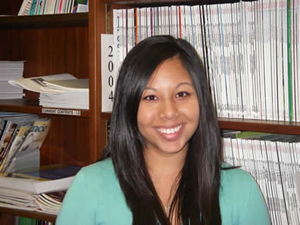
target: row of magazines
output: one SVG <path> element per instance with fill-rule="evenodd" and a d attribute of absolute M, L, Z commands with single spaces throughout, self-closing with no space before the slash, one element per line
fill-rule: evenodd
<path fill-rule="evenodd" d="M 275 0 L 265 1 L 259 0 L 257 1 L 238 1 L 233 3 L 221 4 L 193 5 L 177 5 L 153 7 L 146 7 L 119 9 L 113 9 L 113 30 L 115 50 L 114 57 L 115 68 L 119 68 L 127 54 L 136 44 L 148 37 L 159 35 L 169 35 L 187 40 L 197 51 L 205 66 L 212 93 L 214 103 L 218 112 L 219 117 L 240 118 L 264 120 L 295 121 L 300 121 L 300 105 L 299 52 L 300 46 L 299 38 L 300 34 L 299 29 L 300 16 L 299 11 L 299 4 L 291 1 L 289 5 L 286 0 Z"/>

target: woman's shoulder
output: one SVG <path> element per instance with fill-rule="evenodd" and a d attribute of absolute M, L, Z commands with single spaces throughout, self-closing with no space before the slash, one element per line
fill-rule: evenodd
<path fill-rule="evenodd" d="M 104 172 L 106 171 L 108 172 L 113 170 L 113 166 L 111 158 L 107 158 L 107 159 L 96 162 L 87 166 L 83 167 L 83 170 L 86 172 L 91 172 L 98 171 L 100 170 Z"/>
<path fill-rule="evenodd" d="M 253 189 L 257 189 L 259 187 L 258 186 L 255 180 L 252 175 L 248 172 L 240 168 L 231 166 L 232 165 L 227 164 L 223 164 L 222 166 L 221 177 L 220 189 L 221 193 L 224 197 L 233 195 L 237 197 L 237 199 L 241 196 L 246 197 L 245 194 L 250 196 L 252 192 L 253 194 Z"/>
<path fill-rule="evenodd" d="M 79 171 L 74 180 L 77 185 L 79 184 L 83 186 L 91 193 L 107 193 L 105 194 L 112 193 L 118 191 L 119 191 L 119 185 L 117 177 L 113 166 L 112 161 L 109 157 L 108 159 L 103 160 L 89 165 L 84 167 Z"/>
<path fill-rule="evenodd" d="M 255 180 L 250 173 L 240 168 L 235 168 L 227 164 L 223 164 L 222 169 L 221 175 L 220 192 L 220 205 L 222 217 L 222 221 L 226 224 L 270 224 L 269 218 L 265 202 L 261 191 L 259 186 Z"/>
<path fill-rule="evenodd" d="M 257 198 L 259 200 L 262 196 L 259 186 L 251 174 L 243 169 L 234 167 L 227 164 L 223 164 L 222 169 L 221 175 L 220 190 L 220 196 L 223 201 L 228 202 L 233 202 L 238 205 L 244 205 L 248 201 L 255 201 Z"/>
<path fill-rule="evenodd" d="M 223 163 L 222 165 L 221 178 L 221 184 L 229 184 L 233 185 L 237 183 L 239 184 L 244 183 L 249 183 L 255 182 L 255 181 L 251 174 L 243 169 L 239 168 L 241 167 L 236 167 L 226 163 Z"/>
<path fill-rule="evenodd" d="M 86 177 L 84 178 L 91 180 L 89 179 L 104 180 L 111 179 L 115 179 L 116 176 L 115 173 L 111 158 L 110 158 L 103 160 L 89 165 L 82 168 L 80 172 L 82 176 Z"/>

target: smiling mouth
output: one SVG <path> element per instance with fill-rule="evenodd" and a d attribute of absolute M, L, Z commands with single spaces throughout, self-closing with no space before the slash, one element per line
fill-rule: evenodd
<path fill-rule="evenodd" d="M 160 133 L 167 134 L 173 134 L 177 132 L 181 129 L 182 125 L 179 125 L 179 126 L 172 128 L 157 128 L 157 129 Z"/>

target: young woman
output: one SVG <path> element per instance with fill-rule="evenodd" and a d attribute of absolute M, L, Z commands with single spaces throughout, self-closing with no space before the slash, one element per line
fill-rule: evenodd
<path fill-rule="evenodd" d="M 248 173 L 240 169 L 232 168 L 222 162 L 222 146 L 219 127 L 212 101 L 207 79 L 201 62 L 194 48 L 187 41 L 169 36 L 155 36 L 142 41 L 129 52 L 122 65 L 119 74 L 110 126 L 111 127 L 108 145 L 102 160 L 81 170 L 77 175 L 67 193 L 56 222 L 57 225 L 152 225 L 156 224 L 165 225 L 222 225 L 269 225 L 270 221 L 264 200 L 256 183 Z"/>

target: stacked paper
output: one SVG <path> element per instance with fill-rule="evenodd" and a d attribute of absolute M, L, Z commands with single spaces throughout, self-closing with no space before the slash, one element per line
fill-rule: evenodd
<path fill-rule="evenodd" d="M 22 191 L 10 189 L 2 188 L 0 188 L 0 199 L 1 199 L 0 203 L 0 207 L 5 207 L 9 208 L 20 209 L 30 211 L 36 211 L 39 209 L 39 205 L 36 202 L 38 195 L 33 193 Z"/>
<path fill-rule="evenodd" d="M 57 164 L 55 165 L 50 165 L 36 168 L 32 168 L 25 170 L 12 173 L 0 173 L 0 207 L 12 208 L 33 211 L 38 211 L 55 215 L 57 215 L 66 192 L 74 178 L 74 177 L 81 167 L 77 166 Z"/>
<path fill-rule="evenodd" d="M 35 194 L 35 193 L 18 190 L 2 188 L 0 186 L 0 207 L 10 208 L 14 209 L 30 211 L 34 211 L 57 215 L 61 206 L 63 199 L 65 195 L 66 191 L 59 191 L 48 193 Z"/>
<path fill-rule="evenodd" d="M 45 92 L 40 94 L 40 105 L 47 107 L 71 108 L 78 109 L 89 109 L 89 79 L 70 79 L 68 80 L 60 80 L 46 81 L 47 87 L 44 87 L 44 90 L 50 91 L 54 91 L 57 93 L 47 93 Z"/>
<path fill-rule="evenodd" d="M 63 199 L 65 195 L 66 191 L 57 191 L 55 192 L 49 193 L 45 193 L 39 194 L 35 201 L 38 204 L 40 211 L 51 214 L 57 215 L 62 204 Z"/>
<path fill-rule="evenodd" d="M 0 61 L 0 99 L 19 99 L 23 97 L 23 89 L 17 88 L 10 85 L 8 81 L 12 79 L 20 79 L 23 77 L 24 61 Z"/>
<path fill-rule="evenodd" d="M 24 88 L 24 89 L 40 93 L 39 104 L 44 107 L 59 108 L 89 109 L 89 79 L 79 79 L 69 74 L 58 74 L 56 75 L 52 75 L 36 77 L 14 80 L 10 80 L 9 83 L 14 86 Z"/>

